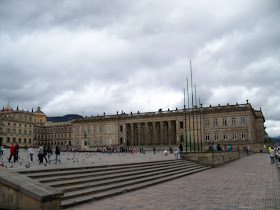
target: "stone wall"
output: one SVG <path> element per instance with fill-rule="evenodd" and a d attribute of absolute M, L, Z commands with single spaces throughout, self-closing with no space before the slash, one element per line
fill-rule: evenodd
<path fill-rule="evenodd" d="M 222 151 L 220 152 L 191 152 L 185 153 L 187 152 L 181 152 L 180 155 L 182 159 L 198 162 L 201 164 L 203 164 L 215 167 L 218 166 L 222 165 L 228 162 L 238 159 L 247 155 L 246 151 L 228 151 L 226 152 Z"/>
<path fill-rule="evenodd" d="M 63 195 L 63 192 L 25 176 L 18 173 L 9 169 L 3 168 L 5 167 L 0 167 L 0 209 L 50 209 L 54 210 L 56 209 L 60 209 L 60 199 Z"/>

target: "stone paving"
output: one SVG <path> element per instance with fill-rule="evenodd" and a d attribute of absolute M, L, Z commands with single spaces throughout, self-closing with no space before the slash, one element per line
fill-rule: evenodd
<path fill-rule="evenodd" d="M 72 209 L 86 210 L 93 209 L 183 209 L 280 209 L 280 181 L 275 164 L 270 164 L 269 154 L 256 154 L 229 163 L 224 165 L 168 182 L 140 190 L 123 194 L 118 196 L 82 205 Z"/>
<path fill-rule="evenodd" d="M 110 154 L 108 153 L 86 152 L 61 152 L 60 159 L 62 163 L 55 164 L 55 153 L 51 157 L 51 164 L 45 164 L 46 162 L 44 158 L 43 162 L 44 164 L 39 165 L 38 158 L 38 152 L 36 148 L 32 163 L 28 154 L 24 149 L 20 149 L 19 156 L 19 161 L 14 163 L 13 158 L 9 164 L 8 159 L 10 155 L 9 149 L 4 151 L 3 159 L 5 167 L 15 170 L 19 171 L 24 170 L 30 170 L 47 169 L 69 167 L 94 166 L 103 165 L 121 164 L 130 163 L 143 162 L 154 161 L 171 160 L 175 159 L 175 155 L 168 153 L 168 156 L 164 156 L 163 151 L 156 152 L 154 155 L 152 151 L 145 152 L 145 154 L 139 152 L 139 150 L 132 153 L 134 154 L 128 153 L 114 153 Z M 30 163 L 30 168 L 24 167 Z"/>

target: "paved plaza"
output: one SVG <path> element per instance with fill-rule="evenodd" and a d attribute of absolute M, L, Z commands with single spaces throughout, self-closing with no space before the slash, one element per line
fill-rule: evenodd
<path fill-rule="evenodd" d="M 35 153 L 33 158 L 33 162 L 31 164 L 28 153 L 24 149 L 20 149 L 19 156 L 19 161 L 14 163 L 13 158 L 9 164 L 8 159 L 10 155 L 9 149 L 4 151 L 3 159 L 4 165 L 8 168 L 19 171 L 24 170 L 37 170 L 41 168 L 44 169 L 48 169 L 66 167 L 96 166 L 103 165 L 121 164 L 130 163 L 157 161 L 168 160 L 174 160 L 176 155 L 168 153 L 165 157 L 163 151 L 155 152 L 155 154 L 151 151 L 146 151 L 145 154 L 139 152 L 139 150 L 132 153 L 134 154 L 128 153 L 116 153 L 108 154 L 110 153 L 88 152 L 61 152 L 60 159 L 62 163 L 55 164 L 55 154 L 51 155 L 51 164 L 46 163 L 45 158 L 43 161 L 44 164 L 39 165 L 38 158 L 38 149 L 35 149 Z M 25 167 L 25 165 L 30 163 L 30 169 Z"/>
<path fill-rule="evenodd" d="M 269 154 L 257 154 L 245 157 L 216 168 L 211 169 L 168 182 L 140 190 L 124 194 L 110 198 L 82 205 L 73 209 L 85 210 L 96 209 L 186 209 L 280 209 L 280 182 L 275 165 L 270 164 Z"/>
<path fill-rule="evenodd" d="M 280 209 L 280 180 L 275 165 L 270 164 L 269 154 L 255 154 L 237 160 L 224 165 L 161 184 L 110 198 L 81 205 L 71 209 L 87 210 L 94 209 L 194 209 Z M 78 153 L 64 152 L 61 153 L 61 164 L 54 164 L 55 155 L 52 155 L 51 164 L 39 165 L 37 159 L 37 152 L 34 156 L 35 161 L 32 162 L 30 168 L 26 168 L 25 165 L 30 162 L 27 152 L 21 149 L 19 162 L 13 163 L 8 163 L 7 160 L 10 151 L 6 150 L 3 157 L 5 166 L 14 170 L 33 170 L 53 168 L 107 165 L 127 163 L 167 160 L 175 159 L 174 153 L 164 157 L 162 150 L 154 154 L 150 151 L 143 155 L 138 151 L 132 155 L 129 153 L 113 153 L 112 155 L 105 153 L 96 153 L 82 152 Z"/>

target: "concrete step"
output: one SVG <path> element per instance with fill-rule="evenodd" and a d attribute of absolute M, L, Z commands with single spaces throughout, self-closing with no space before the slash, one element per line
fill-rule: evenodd
<path fill-rule="evenodd" d="M 140 171 L 152 169 L 156 169 L 160 170 L 162 168 L 179 166 L 186 165 L 194 165 L 197 163 L 188 162 L 184 163 L 180 162 L 171 162 L 173 163 L 162 164 L 158 164 L 146 166 L 140 166 L 125 168 L 127 167 L 115 168 L 111 168 L 111 170 L 87 170 L 87 173 L 81 173 L 77 174 L 75 173 L 73 174 L 71 173 L 63 175 L 57 174 L 57 176 L 46 177 L 42 178 L 38 178 L 37 180 L 43 183 L 47 183 L 61 181 L 71 180 L 76 179 L 74 180 L 81 179 L 91 177 L 103 176 L 112 174 L 116 175 L 120 173 L 126 173 Z"/>
<path fill-rule="evenodd" d="M 139 171 L 133 172 L 123 173 L 106 175 L 102 176 L 94 177 L 88 177 L 79 179 L 71 180 L 62 180 L 54 182 L 48 183 L 47 184 L 53 187 L 60 187 L 74 185 L 86 183 L 87 184 L 94 182 L 106 180 L 110 179 L 110 181 L 114 181 L 112 180 L 120 178 L 124 177 L 127 179 L 135 177 L 141 177 L 146 176 L 163 173 L 168 172 L 174 170 L 179 170 L 183 168 L 198 167 L 201 165 L 180 165 L 180 167 L 177 166 L 179 165 L 174 165 L 176 166 L 171 166 L 159 169 L 158 168 L 152 169 L 144 170 L 140 172 Z"/>
<path fill-rule="evenodd" d="M 123 164 L 99 166 L 81 167 L 68 168 L 54 169 L 39 170 L 25 171 L 27 170 L 22 171 L 18 171 L 19 173 L 24 174 L 29 177 L 34 179 L 46 177 L 50 177 L 60 175 L 62 176 L 72 174 L 78 174 L 87 173 L 91 171 L 94 172 L 110 170 L 118 168 L 120 169 L 123 168 L 134 168 L 138 166 L 142 166 L 163 165 L 167 163 L 171 163 L 186 162 L 183 160 L 177 159 L 179 160 L 156 161 L 152 162 L 144 162 L 138 163 L 132 164 L 134 163 L 128 164 Z M 192 161 L 186 161 L 190 163 Z"/>
<path fill-rule="evenodd" d="M 122 186 L 111 188 L 105 191 L 100 192 L 96 191 L 96 194 L 93 189 L 93 191 L 84 192 L 79 195 L 75 196 L 74 196 L 70 194 L 65 194 L 65 198 L 61 201 L 61 208 L 65 208 L 70 207 L 84 203 L 96 200 L 102 199 L 127 192 L 147 187 L 164 182 L 184 176 L 205 170 L 211 168 L 206 166 L 202 166 L 202 167 L 192 170 L 186 169 L 182 170 L 179 172 L 171 172 L 167 175 L 168 174 L 162 174 L 149 179 L 143 180 L 140 182 L 134 184 L 129 182 L 126 186 Z"/>
<path fill-rule="evenodd" d="M 111 178 L 105 179 L 99 179 L 89 181 L 72 183 L 72 185 L 67 184 L 67 183 L 63 185 L 55 185 L 57 186 L 49 185 L 51 186 L 59 189 L 65 192 L 76 191 L 91 187 L 102 186 L 117 183 L 123 183 L 127 181 L 156 176 L 158 175 L 167 176 L 171 173 L 175 173 L 182 170 L 193 170 L 197 168 L 203 167 L 205 166 L 202 165 L 198 166 L 187 166 L 178 168 L 166 169 L 164 171 L 160 171 L 144 172 L 140 174 L 125 175 L 117 177 L 112 176 Z"/>

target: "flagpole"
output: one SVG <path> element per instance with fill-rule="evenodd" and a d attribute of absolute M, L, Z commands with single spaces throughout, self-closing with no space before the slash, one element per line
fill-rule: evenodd
<path fill-rule="evenodd" d="M 185 87 L 184 90 L 184 108 L 185 122 L 185 129 L 186 143 L 186 153 L 187 151 L 187 146 L 188 148 L 187 143 L 187 134 L 186 121 L 186 110 L 185 97 Z"/>
<path fill-rule="evenodd" d="M 194 103 L 193 99 L 194 101 L 193 96 L 193 89 L 192 74 L 192 67 L 191 62 L 190 60 L 190 64 L 191 76 L 191 84 L 192 98 L 192 107 L 193 121 L 193 129 L 192 127 L 193 131 L 193 133 L 194 139 L 193 137 L 194 142 L 193 140 L 194 144 L 194 153 L 196 148 L 195 143 L 195 130 L 194 126 L 195 128 L 194 123 L 194 105 L 193 101 Z"/>
<path fill-rule="evenodd" d="M 189 87 L 188 82 L 188 77 L 187 79 L 187 89 L 188 103 L 188 111 L 189 125 L 190 139 L 190 153 L 191 151 L 191 128 L 190 125 L 191 127 L 190 118 L 189 103 L 189 90 L 188 85 Z"/>

